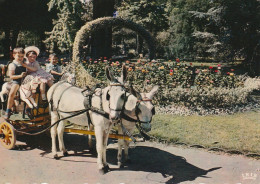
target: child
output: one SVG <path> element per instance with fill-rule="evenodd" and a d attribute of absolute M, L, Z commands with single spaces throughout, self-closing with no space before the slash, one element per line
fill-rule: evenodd
<path fill-rule="evenodd" d="M 14 59 L 12 63 L 9 66 L 9 75 L 12 80 L 12 85 L 9 94 L 7 105 L 7 109 L 4 118 L 8 120 L 11 114 L 11 109 L 14 103 L 14 98 L 21 84 L 23 79 L 26 75 L 26 69 L 23 65 L 24 56 L 25 52 L 23 48 L 15 48 L 13 51 L 13 55 Z"/>
<path fill-rule="evenodd" d="M 43 101 L 47 101 L 46 94 L 45 96 L 46 86 L 46 82 L 50 88 L 51 85 L 52 87 L 53 81 L 54 79 L 52 75 L 51 75 L 41 68 L 38 62 L 36 59 L 40 52 L 40 51 L 37 47 L 33 46 L 28 46 L 30 47 L 25 48 L 25 53 L 27 60 L 25 64 L 22 65 L 27 68 L 27 71 L 28 75 L 35 77 L 33 78 L 37 77 L 41 82 L 40 87 L 41 96 Z M 29 82 L 32 78 L 28 76 L 29 77 L 24 78 L 25 82 Z M 29 81 L 26 81 L 27 80 Z"/>
<path fill-rule="evenodd" d="M 61 66 L 57 64 L 58 62 L 58 58 L 56 54 L 54 52 L 52 55 L 51 53 L 49 57 L 50 63 L 46 65 L 46 71 L 52 74 L 55 80 L 54 81 L 54 82 L 58 82 L 63 74 Z"/>

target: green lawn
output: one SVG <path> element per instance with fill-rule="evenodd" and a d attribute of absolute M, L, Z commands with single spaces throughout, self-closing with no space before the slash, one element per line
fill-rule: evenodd
<path fill-rule="evenodd" d="M 190 116 L 182 117 L 184 116 L 166 115 L 155 115 L 152 126 L 152 130 L 149 134 L 158 138 L 166 139 L 171 142 L 180 142 L 185 143 L 189 145 L 198 144 L 203 146 L 207 148 L 215 147 L 222 148 L 230 150 L 237 150 L 243 152 L 247 152 L 260 153 L 260 110 L 255 112 L 238 113 L 233 115 L 213 116 Z"/>

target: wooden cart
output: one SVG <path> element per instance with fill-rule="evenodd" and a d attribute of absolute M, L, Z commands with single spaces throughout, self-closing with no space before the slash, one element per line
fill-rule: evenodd
<path fill-rule="evenodd" d="M 24 135 L 22 134 L 35 135 L 42 133 L 49 132 L 48 128 L 51 124 L 51 118 L 49 114 L 48 104 L 44 104 L 39 97 L 39 92 L 35 96 L 35 101 L 38 102 L 38 109 L 33 109 L 32 112 L 33 118 L 31 119 L 26 115 L 24 109 L 25 107 L 24 102 L 20 102 L 16 107 L 16 113 L 14 114 L 7 120 L 0 116 L 0 141 L 2 145 L 7 149 L 12 149 L 15 147 L 16 141 L 17 136 Z M 77 128 L 65 128 L 65 132 L 68 132 L 89 135 L 95 135 L 94 131 L 90 131 Z M 127 136 L 123 135 L 114 134 L 110 134 L 108 138 L 131 140 L 131 138 Z M 4 114 L 5 110 L 6 109 L 2 109 L 1 116 Z M 2 104 L 2 107 L 6 105 Z"/>

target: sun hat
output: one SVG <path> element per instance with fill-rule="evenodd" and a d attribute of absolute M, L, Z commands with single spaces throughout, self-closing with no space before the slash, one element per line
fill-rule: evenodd
<path fill-rule="evenodd" d="M 25 52 L 25 56 L 28 52 L 33 51 L 38 55 L 36 56 L 38 56 L 40 52 L 39 48 L 38 48 L 35 46 L 28 46 L 30 47 L 26 47 L 24 50 Z"/>

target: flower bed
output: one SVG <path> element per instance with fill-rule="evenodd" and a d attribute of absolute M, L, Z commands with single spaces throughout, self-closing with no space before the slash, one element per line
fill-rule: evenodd
<path fill-rule="evenodd" d="M 193 109 L 194 112 L 199 111 L 206 111 L 210 109 L 214 109 L 213 112 L 222 111 L 226 111 L 222 109 L 235 109 L 239 107 L 245 107 L 249 104 L 253 104 L 254 100 L 249 96 L 253 90 L 259 89 L 260 83 L 258 78 L 250 78 L 244 75 L 236 75 L 234 69 L 227 72 L 223 72 L 221 65 L 207 67 L 203 66 L 195 67 L 192 63 L 188 63 L 176 59 L 176 61 L 158 62 L 154 61 L 150 62 L 141 61 L 133 62 L 127 61 L 125 62 L 128 68 L 128 82 L 134 85 L 140 92 L 149 91 L 153 85 L 158 84 L 161 86 L 160 90 L 155 100 L 156 104 L 161 107 L 178 108 L 183 107 L 183 109 Z M 106 80 L 104 67 L 108 65 L 112 66 L 114 73 L 119 75 L 121 67 L 121 63 L 117 61 L 113 62 L 105 58 L 101 58 L 97 60 L 91 60 L 91 59 L 82 61 L 82 63 L 87 72 L 93 77 L 101 81 L 105 81 Z"/>

